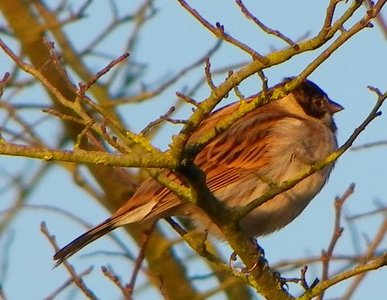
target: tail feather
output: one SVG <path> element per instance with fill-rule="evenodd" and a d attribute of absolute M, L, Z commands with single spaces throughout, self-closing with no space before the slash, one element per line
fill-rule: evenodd
<path fill-rule="evenodd" d="M 99 225 L 93 228 L 75 239 L 67 245 L 58 251 L 54 254 L 53 258 L 56 262 L 55 267 L 59 265 L 66 259 L 70 257 L 90 243 L 115 229 L 117 226 L 113 220 L 109 218 Z"/>

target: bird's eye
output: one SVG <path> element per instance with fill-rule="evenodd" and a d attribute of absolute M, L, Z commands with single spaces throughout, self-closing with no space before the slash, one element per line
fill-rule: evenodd
<path fill-rule="evenodd" d="M 315 99 L 314 104 L 315 107 L 320 110 L 323 110 L 325 101 L 323 100 L 325 99 L 320 98 L 319 99 Z"/>
<path fill-rule="evenodd" d="M 315 101 L 315 105 L 319 106 L 317 107 L 322 107 L 323 105 L 323 99 L 319 99 Z"/>

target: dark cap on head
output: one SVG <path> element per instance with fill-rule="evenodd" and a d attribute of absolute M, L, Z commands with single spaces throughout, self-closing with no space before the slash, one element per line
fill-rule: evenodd
<path fill-rule="evenodd" d="M 318 86 L 310 80 L 305 80 L 292 92 L 295 97 L 305 113 L 313 117 L 320 119 L 324 117 L 327 112 L 331 115 L 343 109 L 341 105 L 329 99 L 326 93 Z M 294 78 L 286 78 L 283 83 L 286 83 Z"/>

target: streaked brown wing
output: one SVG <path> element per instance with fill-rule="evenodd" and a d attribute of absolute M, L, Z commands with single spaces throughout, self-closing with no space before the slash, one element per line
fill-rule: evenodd
<path fill-rule="evenodd" d="M 268 109 L 269 105 L 259 108 L 245 116 L 234 124 L 226 131 L 222 133 L 207 145 L 196 157 L 195 162 L 206 174 L 207 182 L 208 186 L 213 193 L 230 184 L 234 183 L 243 178 L 244 174 L 259 170 L 265 167 L 269 161 L 269 146 L 266 140 L 270 134 L 270 129 L 277 120 L 286 116 L 278 112 L 275 116 Z M 172 208 L 185 203 L 169 190 L 152 179 L 147 179 L 140 187 L 136 193 L 125 206 L 122 207 L 113 215 L 117 217 L 144 205 L 144 212 L 143 220 L 149 219 L 161 215 Z M 237 107 L 237 103 L 219 110 L 209 117 L 192 136 L 189 143 L 193 143 L 211 128 L 216 125 L 219 120 L 232 113 Z M 175 182 L 184 185 L 184 180 L 171 171 L 165 171 L 165 175 Z M 138 219 L 134 221 L 142 221 Z"/>
<path fill-rule="evenodd" d="M 224 187 L 237 181 L 244 177 L 247 173 L 258 172 L 265 169 L 270 160 L 270 156 L 268 140 L 271 131 L 270 130 L 276 120 L 283 117 L 275 116 L 275 117 L 267 115 L 266 118 L 259 117 L 250 119 L 252 121 L 246 121 L 240 120 L 227 131 L 222 134 L 203 149 L 196 158 L 195 163 L 207 174 L 207 184 L 212 192 L 216 192 Z"/>
<path fill-rule="evenodd" d="M 271 132 L 271 128 L 274 124 L 278 120 L 289 116 L 282 114 L 273 115 L 268 113 L 263 116 L 254 110 L 252 117 L 247 117 L 252 121 L 240 120 L 237 122 L 228 130 L 221 134 L 205 147 L 196 157 L 195 162 L 206 174 L 207 185 L 212 192 L 216 192 L 226 186 L 235 183 L 248 174 L 266 170 L 270 159 L 270 154 L 268 142 L 268 138 Z M 152 217 L 175 206 L 182 204 L 183 202 L 167 189 L 163 187 L 158 194 L 154 195 L 157 199 L 157 207 L 151 212 Z M 197 132 L 192 138 L 200 138 L 200 132 L 204 133 L 207 128 L 204 131 L 202 126 L 199 130 L 199 136 Z M 175 181 L 184 182 L 171 173 L 169 175 Z M 256 125 L 259 121 L 259 126 Z"/>

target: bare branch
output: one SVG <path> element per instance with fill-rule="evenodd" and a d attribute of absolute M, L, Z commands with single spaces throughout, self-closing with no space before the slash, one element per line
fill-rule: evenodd
<path fill-rule="evenodd" d="M 84 283 L 80 275 L 77 274 L 72 266 L 66 261 L 63 261 L 64 265 L 71 276 L 73 281 L 85 295 L 88 299 L 93 299 L 97 300 L 98 299 L 94 294 Z M 49 241 L 53 247 L 55 251 L 58 251 L 59 249 L 58 245 L 56 244 L 55 237 L 53 236 L 49 233 L 45 223 L 43 221 L 41 224 L 41 231 L 44 235 Z"/>
<path fill-rule="evenodd" d="M 111 281 L 119 288 L 121 292 L 125 299 L 129 300 L 132 299 L 132 291 L 133 290 L 129 289 L 123 285 L 119 277 L 120 276 L 115 275 L 115 274 L 111 267 L 108 267 L 102 266 L 101 269 L 104 275 Z"/>
<path fill-rule="evenodd" d="M 243 0 L 236 0 L 237 5 L 239 6 L 242 12 L 246 17 L 246 18 L 251 20 L 257 25 L 266 33 L 277 37 L 282 40 L 290 46 L 295 47 L 297 47 L 296 43 L 286 36 L 279 31 L 278 30 L 274 30 L 265 25 L 255 16 L 249 11 L 242 1 Z"/>
<path fill-rule="evenodd" d="M 10 77 L 10 73 L 6 72 L 3 77 L 0 81 L 0 98 L 2 97 L 4 90 L 5 87 L 7 82 L 9 81 Z"/>
<path fill-rule="evenodd" d="M 79 89 L 80 87 L 79 94 L 82 96 L 92 85 L 96 83 L 99 78 L 100 78 L 108 72 L 114 67 L 129 57 L 129 53 L 125 53 L 119 57 L 118 58 L 113 60 L 105 67 L 102 70 L 98 72 L 92 77 L 84 84 L 83 83 L 79 83 Z"/>
<path fill-rule="evenodd" d="M 44 298 L 44 300 L 55 300 L 61 292 L 74 283 L 74 282 L 73 278 L 70 278 L 54 291 L 51 294 Z M 91 273 L 93 269 L 93 267 L 90 267 L 76 276 L 80 277 L 78 278 L 82 278 Z"/>
<path fill-rule="evenodd" d="M 378 232 L 371 243 L 369 243 L 367 250 L 362 259 L 360 260 L 359 267 L 368 264 L 370 260 L 374 257 L 374 254 L 378 246 L 386 239 L 387 235 L 387 217 L 385 217 L 383 223 L 380 228 Z M 356 290 L 360 285 L 361 281 L 366 277 L 367 273 L 363 272 L 358 274 L 354 279 L 351 284 L 348 288 L 346 293 L 342 297 L 343 300 L 347 300 L 351 299 Z M 385 258 L 387 257 L 387 253 L 385 251 Z"/>
<path fill-rule="evenodd" d="M 178 0 L 179 3 L 194 17 L 206 28 L 211 32 L 217 37 L 226 41 L 234 45 L 249 54 L 253 59 L 262 62 L 265 66 L 268 62 L 268 60 L 250 47 L 234 38 L 230 35 L 225 32 L 224 28 L 221 24 L 217 22 L 214 26 L 211 24 L 204 18 L 200 15 L 198 11 L 193 8 L 184 0 Z"/>
<path fill-rule="evenodd" d="M 327 250 L 322 251 L 321 257 L 322 265 L 322 275 L 321 280 L 326 281 L 329 275 L 329 264 L 330 264 L 334 249 L 338 241 L 341 236 L 344 229 L 341 225 L 342 212 L 342 208 L 345 202 L 354 191 L 355 185 L 351 184 L 350 186 L 342 196 L 335 199 L 334 208 L 335 206 L 335 222 L 333 231 L 330 243 Z M 321 300 L 324 296 L 323 291 L 317 298 Z"/>

